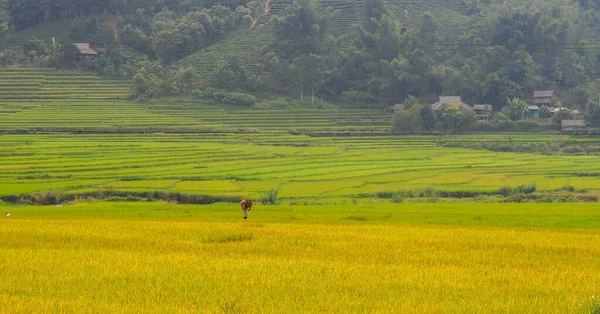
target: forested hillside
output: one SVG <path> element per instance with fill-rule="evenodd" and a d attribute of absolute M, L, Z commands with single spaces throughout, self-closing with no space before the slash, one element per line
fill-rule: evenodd
<path fill-rule="evenodd" d="M 439 95 L 459 95 L 468 103 L 488 103 L 499 109 L 515 97 L 529 100 L 534 90 L 554 90 L 564 105 L 597 105 L 600 86 L 600 1 L 584 0 L 453 0 L 449 1 L 345 0 L 203 0 L 76 1 L 72 0 L 1 0 L 0 21 L 5 27 L 1 39 L 0 64 L 7 66 L 28 63 L 52 67 L 83 67 L 105 75 L 132 78 L 137 96 L 147 98 L 170 94 L 191 94 L 215 101 L 250 105 L 257 99 L 284 99 L 303 103 L 307 106 L 326 101 L 355 106 L 384 106 L 402 102 L 411 95 L 424 102 L 434 101 Z M 89 42 L 104 53 L 97 58 L 76 64 L 71 61 L 69 42 Z M 54 23 L 62 23 L 62 32 L 56 31 L 58 43 L 50 41 L 51 35 L 35 36 Z"/>

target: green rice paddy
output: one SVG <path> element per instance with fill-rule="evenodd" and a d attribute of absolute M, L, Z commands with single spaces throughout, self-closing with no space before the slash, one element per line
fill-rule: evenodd
<path fill-rule="evenodd" d="M 367 139 L 356 137 L 310 137 L 305 135 L 239 134 L 224 134 L 76 135 L 63 134 L 27 135 L 6 134 L 0 137 L 1 156 L 0 173 L 0 196 L 15 195 L 44 191 L 80 192 L 99 189 L 114 189 L 122 191 L 173 191 L 216 196 L 254 197 L 273 188 L 278 188 L 283 199 L 329 199 L 374 197 L 378 194 L 402 190 L 434 188 L 444 191 L 476 191 L 489 192 L 535 181 L 540 191 L 551 191 L 567 185 L 594 194 L 600 190 L 600 178 L 596 176 L 581 176 L 580 173 L 600 173 L 599 156 L 545 156 L 534 154 L 499 153 L 459 148 L 441 148 L 436 146 L 437 137 L 375 137 Z"/>

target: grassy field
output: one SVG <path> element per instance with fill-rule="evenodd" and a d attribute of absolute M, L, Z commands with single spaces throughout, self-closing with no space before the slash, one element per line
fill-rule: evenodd
<path fill-rule="evenodd" d="M 550 207 L 538 204 L 497 205 L 419 204 L 336 206 L 255 206 L 248 221 L 243 221 L 237 205 L 217 204 L 208 206 L 174 205 L 163 203 L 79 203 L 60 207 L 30 207 L 0 206 L 13 212 L 13 217 L 0 219 L 0 260 L 4 261 L 0 279 L 0 313 L 71 313 L 126 312 L 130 313 L 249 312 L 338 312 L 476 313 L 505 312 L 534 313 L 591 313 L 592 297 L 600 292 L 600 279 L 597 275 L 600 238 L 597 231 L 600 215 L 596 205 L 567 204 Z"/>

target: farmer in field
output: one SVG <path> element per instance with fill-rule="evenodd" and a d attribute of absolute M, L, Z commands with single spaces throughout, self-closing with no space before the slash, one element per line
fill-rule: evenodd
<path fill-rule="evenodd" d="M 251 199 L 243 199 L 240 204 L 244 215 L 244 219 L 247 219 L 248 215 L 248 211 L 250 211 L 253 205 L 253 203 Z"/>

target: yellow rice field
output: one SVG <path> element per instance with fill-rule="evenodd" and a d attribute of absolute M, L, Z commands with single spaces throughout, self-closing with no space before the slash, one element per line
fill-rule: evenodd
<path fill-rule="evenodd" d="M 358 209 L 346 211 L 342 206 L 332 207 L 256 206 L 247 222 L 232 205 L 180 206 L 158 203 L 83 203 L 62 207 L 14 207 L 14 217 L 0 219 L 0 261 L 0 312 L 5 313 L 289 313 L 323 312 L 334 313 L 363 312 L 398 313 L 586 313 L 588 299 L 600 291 L 599 261 L 600 235 L 596 227 L 599 216 L 593 205 L 567 204 L 545 213 L 538 204 L 482 207 L 470 209 L 465 205 L 361 205 Z M 155 213 L 156 217 L 136 218 L 135 211 Z M 586 227 L 575 227 L 577 219 L 590 220 Z M 445 221 L 441 223 L 428 223 L 429 219 Z M 574 214 L 568 214 L 570 205 Z"/>

